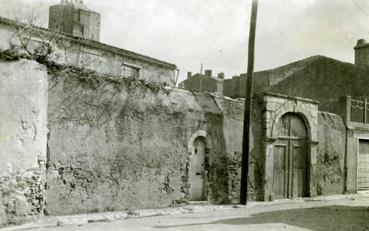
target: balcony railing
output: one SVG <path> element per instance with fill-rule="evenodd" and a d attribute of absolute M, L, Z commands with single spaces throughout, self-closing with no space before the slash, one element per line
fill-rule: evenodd
<path fill-rule="evenodd" d="M 356 100 L 352 99 L 351 102 L 351 109 L 350 107 L 351 113 L 351 122 L 364 123 L 368 122 L 367 121 L 366 116 L 367 118 L 366 107 L 366 101 L 360 100 Z"/>
<path fill-rule="evenodd" d="M 356 99 L 352 99 L 351 97 L 347 97 L 347 122 L 351 122 L 365 124 L 369 124 L 369 104 L 367 99 L 360 99 L 362 100 Z"/>

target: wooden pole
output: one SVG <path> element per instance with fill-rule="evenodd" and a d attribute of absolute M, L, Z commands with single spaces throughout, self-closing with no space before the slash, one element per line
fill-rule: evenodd
<path fill-rule="evenodd" d="M 202 86 L 203 72 L 203 63 L 201 63 L 200 78 L 200 92 L 202 92 Z"/>
<path fill-rule="evenodd" d="M 250 25 L 249 41 L 248 56 L 248 63 L 247 74 L 245 98 L 244 119 L 243 137 L 242 154 L 242 162 L 241 179 L 240 200 L 240 204 L 245 205 L 247 204 L 248 186 L 249 157 L 250 137 L 251 108 L 253 79 L 254 65 L 255 42 L 256 26 L 257 16 L 258 0 L 252 0 L 252 5 Z"/>

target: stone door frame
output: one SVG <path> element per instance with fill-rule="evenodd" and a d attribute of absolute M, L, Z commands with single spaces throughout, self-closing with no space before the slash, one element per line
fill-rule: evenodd
<path fill-rule="evenodd" d="M 307 131 L 307 144 L 306 151 L 308 163 L 306 164 L 307 170 L 307 195 L 311 197 L 316 196 L 315 183 L 314 183 L 316 176 L 317 153 L 318 137 L 317 131 L 318 127 L 318 102 L 311 100 L 302 98 L 285 96 L 285 95 L 265 93 L 263 97 L 264 108 L 263 112 L 264 136 L 263 148 L 264 156 L 264 181 L 263 188 L 265 201 L 273 200 L 273 172 L 274 162 L 273 158 L 274 146 L 277 140 L 277 125 L 282 116 L 288 113 L 295 113 L 301 116 L 305 123 Z"/>

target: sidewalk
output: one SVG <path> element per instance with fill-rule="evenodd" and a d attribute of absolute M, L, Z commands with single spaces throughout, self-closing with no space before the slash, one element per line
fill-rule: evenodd
<path fill-rule="evenodd" d="M 63 216 L 46 216 L 37 221 L 22 225 L 9 227 L 0 229 L 0 231 L 6 231 L 23 230 L 41 228 L 45 228 L 69 225 L 79 225 L 96 222 L 108 222 L 125 219 L 134 218 L 140 218 L 156 216 L 171 215 L 189 213 L 219 211 L 223 211 L 241 208 L 248 208 L 263 207 L 281 204 L 292 204 L 298 202 L 325 201 L 348 199 L 354 200 L 361 197 L 369 197 L 368 192 L 363 194 L 349 194 L 343 195 L 321 196 L 314 198 L 306 198 L 290 199 L 276 200 L 272 202 L 249 202 L 246 206 L 242 205 L 210 205 L 205 202 L 203 203 L 191 203 L 187 205 L 179 207 L 156 209 L 150 209 L 130 211 L 112 212 L 97 213 L 91 214 L 86 214 Z"/>

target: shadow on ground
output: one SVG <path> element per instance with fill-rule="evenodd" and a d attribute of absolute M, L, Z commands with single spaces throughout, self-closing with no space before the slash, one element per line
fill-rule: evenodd
<path fill-rule="evenodd" d="M 154 226 L 162 229 L 179 227 L 198 226 L 202 226 L 218 224 L 233 225 L 248 225 L 278 223 L 282 223 L 284 224 L 311 230 L 316 231 L 324 231 L 353 230 L 358 231 L 365 230 L 369 230 L 369 207 L 331 206 L 325 207 L 297 209 L 284 210 L 268 212 L 258 213 L 246 218 L 240 218 L 220 220 L 207 223 L 197 223 L 181 225 L 163 226 Z"/>

